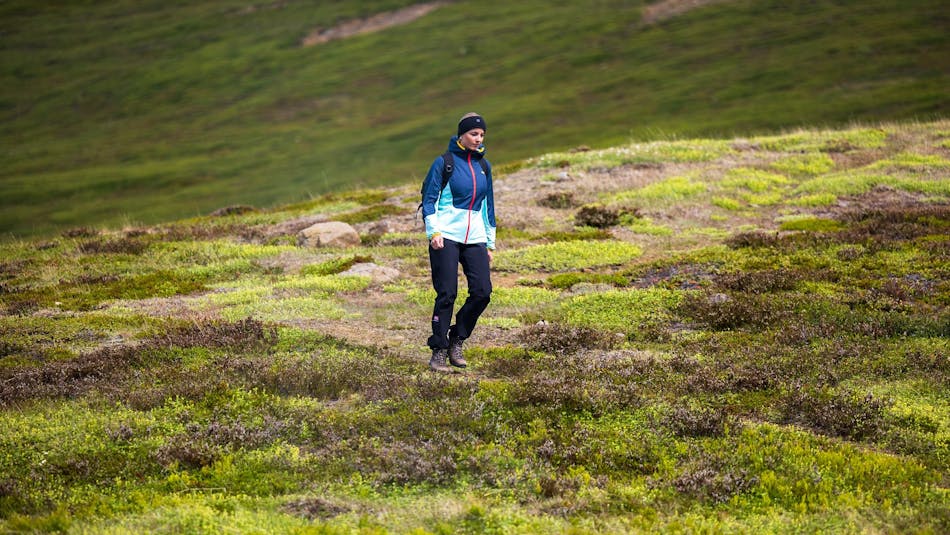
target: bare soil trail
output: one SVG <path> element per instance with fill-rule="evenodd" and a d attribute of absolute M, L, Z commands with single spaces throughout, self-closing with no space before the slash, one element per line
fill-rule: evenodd
<path fill-rule="evenodd" d="M 330 28 L 317 28 L 302 39 L 301 45 L 307 47 L 350 37 L 380 31 L 392 27 L 407 24 L 424 16 L 448 3 L 444 1 L 435 1 L 417 4 L 398 10 L 380 13 L 366 18 L 348 20 Z"/>
<path fill-rule="evenodd" d="M 650 25 L 670 19 L 698 8 L 717 3 L 722 3 L 728 0 L 663 0 L 646 6 L 643 11 L 642 19 L 644 24 Z"/>

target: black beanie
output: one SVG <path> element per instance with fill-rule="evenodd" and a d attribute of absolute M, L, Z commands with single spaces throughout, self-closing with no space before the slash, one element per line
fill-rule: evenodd
<path fill-rule="evenodd" d="M 466 117 L 461 120 L 458 125 L 458 137 L 469 131 L 476 128 L 480 128 L 487 131 L 487 128 L 484 119 L 480 116 L 475 115 Z"/>

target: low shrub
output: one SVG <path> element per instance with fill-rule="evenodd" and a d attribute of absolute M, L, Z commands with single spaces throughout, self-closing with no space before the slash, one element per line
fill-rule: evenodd
<path fill-rule="evenodd" d="M 68 238 L 84 238 L 97 236 L 100 232 L 98 230 L 88 227 L 76 227 L 65 230 L 61 234 L 62 236 Z"/>
<path fill-rule="evenodd" d="M 714 276 L 713 281 L 719 287 L 725 290 L 745 292 L 753 294 L 772 293 L 772 292 L 793 290 L 805 277 L 801 272 L 790 269 L 781 268 L 776 270 L 748 271 L 722 273 Z"/>
<path fill-rule="evenodd" d="M 575 224 L 578 226 L 586 226 L 596 228 L 606 228 L 619 224 L 621 213 L 619 210 L 600 205 L 593 204 L 581 207 L 579 211 L 575 214 Z"/>
<path fill-rule="evenodd" d="M 748 248 L 763 248 L 774 247 L 778 245 L 780 241 L 778 234 L 774 232 L 756 231 L 750 232 L 741 232 L 731 236 L 725 240 L 725 244 L 733 249 Z"/>
<path fill-rule="evenodd" d="M 848 391 L 837 392 L 829 389 L 816 389 L 808 387 L 797 387 L 785 395 L 779 402 L 779 409 L 781 416 L 781 423 L 792 423 L 804 426 L 820 433 L 855 440 L 872 439 L 878 436 L 885 426 L 885 410 L 889 405 L 888 401 L 877 398 L 870 394 L 860 396 Z"/>
<path fill-rule="evenodd" d="M 204 441 L 180 437 L 172 437 L 155 451 L 154 456 L 155 460 L 165 468 L 173 468 L 198 469 L 209 466 L 222 456 L 223 451 L 221 447 Z"/>
<path fill-rule="evenodd" d="M 301 516 L 310 520 L 324 520 L 332 518 L 341 514 L 348 513 L 357 509 L 354 506 L 340 501 L 317 496 L 313 497 L 303 498 L 291 501 L 284 504 L 281 509 L 286 512 L 292 515 Z"/>
<path fill-rule="evenodd" d="M 258 320 L 248 318 L 234 322 L 216 321 L 194 322 L 172 327 L 151 337 L 149 344 L 158 347 L 179 347 L 184 348 L 193 347 L 226 348 L 241 352 L 261 351 L 277 343 L 277 332 L 275 327 L 266 325 Z"/>
<path fill-rule="evenodd" d="M 544 352 L 556 355 L 568 354 L 587 349 L 608 349 L 614 347 L 619 343 L 615 335 L 591 328 L 564 325 L 559 323 L 550 323 L 534 325 L 523 330 L 519 336 L 524 346 L 530 350 Z"/>
<path fill-rule="evenodd" d="M 666 366 L 653 359 L 623 352 L 609 353 L 593 351 L 522 360 L 518 375 L 511 388 L 511 399 L 517 405 L 537 407 L 544 407 L 548 410 L 585 411 L 600 415 L 609 410 L 629 410 L 642 406 L 644 393 L 650 388 L 659 388 L 667 385 L 666 380 L 670 377 Z"/>
<path fill-rule="evenodd" d="M 727 330 L 745 327 L 764 329 L 790 314 L 791 304 L 777 299 L 771 295 L 761 295 L 736 292 L 728 295 L 703 292 L 688 293 L 675 310 L 676 315 L 702 323 L 715 330 Z"/>
<path fill-rule="evenodd" d="M 151 243 L 151 239 L 135 236 L 131 237 L 123 237 L 107 240 L 96 240 L 81 242 L 78 247 L 80 251 L 85 254 L 120 254 L 139 255 L 145 251 Z"/>
<path fill-rule="evenodd" d="M 23 400 L 39 398 L 77 397 L 96 389 L 110 398 L 123 400 L 141 407 L 152 407 L 175 395 L 191 398 L 199 397 L 227 378 L 226 368 L 210 372 L 197 374 L 178 365 L 160 365 L 167 360 L 175 361 L 176 355 L 168 349 L 195 347 L 226 349 L 238 352 L 264 352 L 276 342 L 275 330 L 250 319 L 234 323 L 222 322 L 199 322 L 181 326 L 171 326 L 167 332 L 154 335 L 135 345 L 104 347 L 77 357 L 49 361 L 38 367 L 29 366 L 0 369 L 0 406 L 7 406 Z M 148 364 L 157 364 L 146 371 L 140 371 Z M 137 385 L 145 376 L 145 385 Z"/>
<path fill-rule="evenodd" d="M 715 437 L 724 435 L 729 427 L 734 426 L 736 422 L 726 411 L 721 408 L 694 407 L 687 405 L 676 407 L 663 418 L 663 425 L 669 429 L 676 435 L 682 437 Z"/>
<path fill-rule="evenodd" d="M 710 456 L 701 454 L 698 459 L 687 463 L 681 469 L 680 474 L 672 480 L 671 485 L 677 492 L 705 502 L 722 503 L 729 501 L 733 496 L 740 494 L 756 486 L 759 481 L 758 476 L 752 475 L 745 469 L 733 467 L 729 467 L 727 462 Z"/>
<path fill-rule="evenodd" d="M 574 196 L 573 192 L 556 192 L 547 195 L 537 202 L 538 205 L 554 209 L 569 209 L 576 206 L 577 202 Z"/>

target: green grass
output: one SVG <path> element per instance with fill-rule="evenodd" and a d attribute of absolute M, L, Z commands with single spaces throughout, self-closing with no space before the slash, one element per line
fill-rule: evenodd
<path fill-rule="evenodd" d="M 687 176 L 677 176 L 634 190 L 621 192 L 608 197 L 611 202 L 624 204 L 629 203 L 639 206 L 646 206 L 656 203 L 675 203 L 694 198 L 708 191 L 708 186 L 704 183 Z"/>
<path fill-rule="evenodd" d="M 566 241 L 533 246 L 523 249 L 500 252 L 495 264 L 496 269 L 511 271 L 562 271 L 622 264 L 640 255 L 642 251 L 641 247 L 623 242 L 607 241 L 586 242 L 582 241 Z"/>
<path fill-rule="evenodd" d="M 418 183 L 433 158 L 442 151 L 457 118 L 471 109 L 483 113 L 490 123 L 489 156 L 497 165 L 584 144 L 599 148 L 676 136 L 769 134 L 785 128 L 939 116 L 946 113 L 950 47 L 942 2 L 936 0 L 849 2 L 822 1 L 799 6 L 780 2 L 720 2 L 647 27 L 639 23 L 643 2 L 560 3 L 495 1 L 447 6 L 409 25 L 309 48 L 298 46 L 301 39 L 316 28 L 408 5 L 409 0 L 322 4 L 293 3 L 260 5 L 224 0 L 189 5 L 124 0 L 113 2 L 39 6 L 26 1 L 6 2 L 0 10 L 5 45 L 0 54 L 0 158 L 0 234 L 49 236 L 79 225 L 118 226 L 189 217 L 235 203 L 267 207 L 333 191 L 386 184 Z M 631 163 L 703 161 L 730 149 L 697 142 L 650 147 L 651 143 L 565 159 L 596 166 L 601 159 Z M 845 138 L 820 138 L 810 135 L 751 138 L 754 144 L 771 150 L 836 152 L 883 142 L 872 128 Z M 492 31 L 490 38 L 459 38 L 458 29 L 473 22 Z M 365 220 L 376 211 L 350 216 Z"/>
<path fill-rule="evenodd" d="M 835 166 L 834 162 L 831 157 L 824 153 L 809 153 L 807 154 L 790 156 L 783 158 L 771 163 L 770 167 L 782 173 L 794 176 L 811 176 L 823 174 L 830 172 Z"/>
<path fill-rule="evenodd" d="M 617 290 L 575 297 L 563 305 L 563 312 L 568 323 L 621 332 L 628 334 L 644 329 L 648 329 L 650 324 L 661 323 L 669 319 L 669 310 L 676 307 L 683 297 L 676 292 L 659 288 L 640 291 L 625 291 Z"/>

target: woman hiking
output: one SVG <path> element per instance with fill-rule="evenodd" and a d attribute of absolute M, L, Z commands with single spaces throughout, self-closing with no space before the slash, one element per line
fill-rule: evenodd
<path fill-rule="evenodd" d="M 484 158 L 485 120 L 477 113 L 468 113 L 459 120 L 456 136 L 450 139 L 447 152 L 433 162 L 423 183 L 422 210 L 426 231 L 433 286 L 437 293 L 431 321 L 433 334 L 427 340 L 432 353 L 428 367 L 439 372 L 453 371 L 447 364 L 461 368 L 467 367 L 462 348 L 463 342 L 471 336 L 478 319 L 489 303 L 491 294 L 490 263 L 493 257 L 496 231 L 491 166 Z M 467 280 L 469 295 L 451 323 L 458 284 L 458 265 L 460 265 Z"/>

